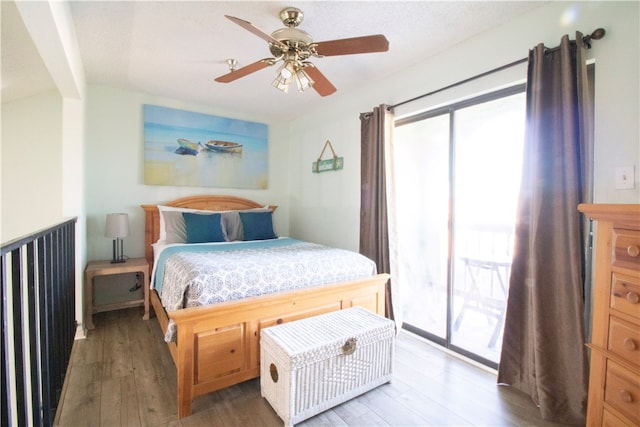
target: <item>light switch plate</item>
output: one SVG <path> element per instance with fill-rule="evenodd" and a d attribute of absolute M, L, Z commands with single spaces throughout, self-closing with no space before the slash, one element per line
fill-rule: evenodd
<path fill-rule="evenodd" d="M 634 189 L 635 181 L 634 166 L 622 166 L 620 167 L 616 167 L 615 172 L 615 189 Z"/>

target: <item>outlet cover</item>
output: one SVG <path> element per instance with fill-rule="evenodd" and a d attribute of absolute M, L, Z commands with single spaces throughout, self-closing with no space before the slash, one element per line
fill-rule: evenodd
<path fill-rule="evenodd" d="M 633 189 L 635 184 L 634 166 L 622 166 L 615 168 L 615 189 Z"/>

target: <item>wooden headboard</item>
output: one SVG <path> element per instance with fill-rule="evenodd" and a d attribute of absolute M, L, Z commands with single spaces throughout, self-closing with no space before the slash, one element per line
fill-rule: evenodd
<path fill-rule="evenodd" d="M 265 205 L 251 200 L 234 196 L 224 195 L 199 195 L 197 196 L 190 196 L 181 198 L 161 204 L 163 206 L 179 207 L 193 209 L 217 211 L 240 210 L 250 209 L 264 207 Z M 160 217 L 158 205 L 141 205 L 145 213 L 145 256 L 151 267 L 153 264 L 154 254 L 152 244 L 159 240 L 160 232 Z M 269 204 L 269 208 L 273 211 L 278 207 Z"/>

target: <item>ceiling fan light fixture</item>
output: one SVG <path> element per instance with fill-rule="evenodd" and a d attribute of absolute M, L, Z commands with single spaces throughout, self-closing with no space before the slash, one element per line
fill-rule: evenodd
<path fill-rule="evenodd" d="M 286 60 L 279 69 L 278 68 L 277 74 L 283 78 L 289 81 L 291 81 L 292 77 L 295 73 L 296 72 L 296 68 L 294 63 L 295 62 L 290 60 Z"/>
<path fill-rule="evenodd" d="M 280 73 L 277 73 L 276 77 L 272 83 L 272 87 L 273 86 L 278 89 L 285 93 L 287 93 L 288 89 L 289 86 L 292 81 L 292 77 L 291 76 L 287 77 L 283 76 L 282 72 L 278 72 Z M 283 70 L 281 71 L 284 71 L 284 67 Z"/>
<path fill-rule="evenodd" d="M 313 80 L 303 69 L 299 69 L 295 75 L 295 80 L 297 84 L 298 90 L 301 92 L 312 87 L 315 82 Z"/>
<path fill-rule="evenodd" d="M 295 58 L 293 59 L 286 59 L 276 72 L 276 77 L 271 85 L 284 92 L 287 93 L 290 85 L 295 81 L 298 89 L 301 92 L 313 86 L 314 82 L 312 78 L 304 71 L 304 66 Z"/>

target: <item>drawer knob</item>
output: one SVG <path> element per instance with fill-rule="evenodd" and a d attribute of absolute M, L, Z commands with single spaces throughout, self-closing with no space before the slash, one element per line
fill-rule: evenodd
<path fill-rule="evenodd" d="M 620 398 L 623 402 L 627 403 L 631 403 L 633 400 L 633 398 L 630 392 L 624 389 L 620 391 Z"/>
<path fill-rule="evenodd" d="M 640 255 L 640 246 L 636 245 L 630 245 L 629 247 L 628 245 L 627 251 L 628 255 L 632 257 L 638 257 L 636 256 Z"/>
<path fill-rule="evenodd" d="M 628 292 L 626 296 L 627 301 L 632 304 L 638 304 L 640 301 L 640 295 L 636 292 Z"/>
<path fill-rule="evenodd" d="M 632 338 L 631 338 L 628 337 L 623 340 L 623 344 L 626 349 L 632 351 L 636 350 L 637 346 L 635 342 Z"/>

